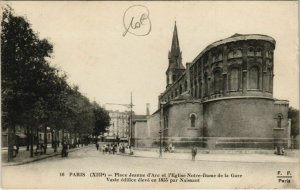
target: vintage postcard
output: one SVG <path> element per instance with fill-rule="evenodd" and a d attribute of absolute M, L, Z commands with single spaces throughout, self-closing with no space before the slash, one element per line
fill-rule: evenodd
<path fill-rule="evenodd" d="M 3 189 L 237 189 L 300 189 L 299 85 L 298 1 L 1 1 L 1 152 L 2 156 L 1 179 Z"/>

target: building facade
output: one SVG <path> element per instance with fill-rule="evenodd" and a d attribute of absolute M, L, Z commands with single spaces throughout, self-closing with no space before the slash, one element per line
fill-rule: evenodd
<path fill-rule="evenodd" d="M 179 44 L 177 27 L 175 22 L 171 50 L 169 54 L 169 64 L 166 73 L 166 90 L 158 96 L 159 108 L 146 122 L 150 129 L 148 138 L 136 138 L 136 147 L 149 147 L 158 146 L 160 137 L 163 139 L 163 144 L 172 144 L 178 147 L 185 147 L 195 145 L 208 148 L 273 148 L 278 145 L 287 146 L 289 138 L 288 109 L 289 101 L 273 99 L 274 53 L 276 43 L 273 38 L 265 35 L 255 34 L 244 35 L 236 34 L 228 38 L 220 40 L 209 45 L 191 62 L 186 64 L 186 69 L 182 63 L 182 54 Z"/>
<path fill-rule="evenodd" d="M 110 140 L 117 140 L 117 138 L 118 138 L 123 141 L 128 140 L 129 130 L 129 120 L 130 112 L 128 111 L 124 111 L 124 112 L 116 110 L 117 111 L 114 111 L 110 110 L 109 113 L 110 119 L 111 117 L 110 125 L 108 129 L 106 134 L 105 139 L 109 141 Z"/>

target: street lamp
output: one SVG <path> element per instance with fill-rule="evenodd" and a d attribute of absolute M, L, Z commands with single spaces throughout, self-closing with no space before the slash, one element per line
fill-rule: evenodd
<path fill-rule="evenodd" d="M 163 129 L 162 129 L 164 125 L 163 121 L 164 123 L 163 116 L 164 118 L 163 112 L 163 108 L 166 103 L 165 101 L 161 101 L 160 104 L 160 114 L 161 112 L 160 119 L 160 129 L 159 133 L 160 137 L 160 147 L 159 154 L 159 158 L 162 158 L 162 143 Z"/>

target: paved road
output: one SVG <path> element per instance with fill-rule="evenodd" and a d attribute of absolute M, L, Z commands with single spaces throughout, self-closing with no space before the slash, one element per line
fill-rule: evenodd
<path fill-rule="evenodd" d="M 165 188 L 236 188 L 291 188 L 300 187 L 299 182 L 300 177 L 299 170 L 300 170 L 299 163 L 288 163 L 284 162 L 272 163 L 267 163 L 227 162 L 179 160 L 148 158 L 131 157 L 118 155 L 104 155 L 98 152 L 92 147 L 88 147 L 81 150 L 70 153 L 68 158 L 55 157 L 25 165 L 4 167 L 2 169 L 2 184 L 4 188 L 8 187 L 13 188 L 98 188 L 141 188 L 141 186 L 152 189 Z M 283 178 L 289 180 L 291 183 L 281 183 L 276 175 L 279 170 L 283 176 L 288 170 L 293 178 Z M 163 178 L 162 174 L 170 175 L 166 182 L 159 182 L 159 178 Z M 218 177 L 219 172 L 223 177 Z M 130 173 L 135 177 L 129 177 Z M 186 177 L 189 173 L 192 177 Z M 65 176 L 60 176 L 62 172 Z M 228 177 L 224 177 L 227 173 Z M 152 176 L 149 179 L 148 175 Z M 149 180 L 149 182 L 143 180 Z M 154 176 L 159 175 L 159 177 Z"/>

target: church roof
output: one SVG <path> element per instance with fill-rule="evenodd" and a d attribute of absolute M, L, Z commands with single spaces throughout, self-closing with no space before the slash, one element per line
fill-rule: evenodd
<path fill-rule="evenodd" d="M 229 37 L 215 42 L 209 45 L 201 52 L 198 55 L 193 61 L 192 63 L 194 63 L 206 52 L 215 47 L 219 46 L 219 45 L 228 43 L 233 42 L 247 40 L 263 40 L 268 41 L 274 44 L 277 42 L 271 37 L 266 35 L 260 34 L 241 34 L 235 33 L 235 34 Z"/>

